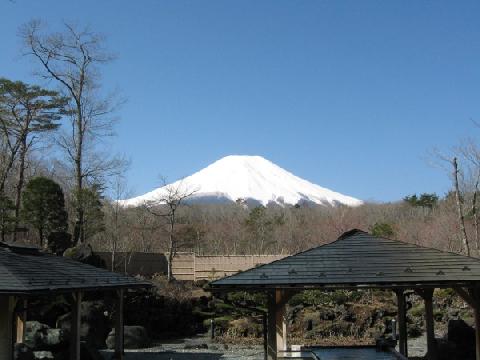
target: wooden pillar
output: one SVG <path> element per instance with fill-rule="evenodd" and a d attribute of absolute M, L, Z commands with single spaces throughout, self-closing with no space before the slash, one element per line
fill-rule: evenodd
<path fill-rule="evenodd" d="M 406 357 L 408 357 L 408 341 L 407 332 L 406 311 L 406 307 L 405 294 L 403 289 L 399 289 L 395 291 L 397 296 L 398 312 L 399 337 L 399 352 Z"/>
<path fill-rule="evenodd" d="M 12 296 L 6 296 L 0 295 L 0 360 L 11 360 L 13 357 L 12 349 L 13 341 L 13 317 L 15 302 L 15 298 Z"/>
<path fill-rule="evenodd" d="M 83 296 L 82 292 L 76 292 L 72 294 L 73 296 L 73 300 L 71 312 L 71 328 L 70 351 L 70 360 L 80 360 L 81 353 L 80 348 L 80 339 L 81 317 L 81 308 L 82 296 Z"/>
<path fill-rule="evenodd" d="M 285 314 L 285 306 L 288 298 L 283 290 L 276 289 L 269 294 L 267 324 L 267 360 L 276 360 L 279 352 L 287 349 L 287 334 Z"/>
<path fill-rule="evenodd" d="M 276 299 L 275 292 L 268 293 L 268 303 L 267 326 L 267 360 L 277 360 L 277 353 L 276 330 Z"/>
<path fill-rule="evenodd" d="M 460 297 L 471 306 L 474 312 L 475 327 L 476 349 L 476 360 L 480 360 L 480 290 L 473 288 L 469 289 L 465 289 L 460 287 L 454 289 Z"/>
<path fill-rule="evenodd" d="M 268 343 L 267 328 L 268 324 L 267 313 L 265 313 L 262 315 L 263 325 L 263 336 L 264 354 L 264 360 L 268 360 Z"/>
<path fill-rule="evenodd" d="M 16 343 L 24 343 L 25 337 L 25 325 L 27 317 L 27 307 L 28 303 L 26 299 L 24 299 L 17 302 L 17 308 L 19 305 L 19 307 L 16 314 Z"/>
<path fill-rule="evenodd" d="M 115 315 L 115 346 L 114 359 L 119 360 L 124 360 L 124 289 L 120 289 L 116 291 Z"/>
<path fill-rule="evenodd" d="M 285 306 L 286 304 L 285 297 L 282 290 L 276 290 L 275 294 L 276 300 L 276 333 L 277 353 L 280 351 L 287 351 L 287 335 L 285 313 Z"/>
<path fill-rule="evenodd" d="M 424 299 L 425 313 L 425 322 L 427 337 L 427 360 L 437 360 L 437 348 L 436 344 L 434 328 L 433 305 L 433 297 L 434 289 L 424 289 L 415 291 Z"/>
<path fill-rule="evenodd" d="M 475 328 L 476 344 L 476 359 L 479 360 L 480 360 L 480 315 L 480 311 L 477 304 L 477 306 L 478 307 L 474 308 Z"/>

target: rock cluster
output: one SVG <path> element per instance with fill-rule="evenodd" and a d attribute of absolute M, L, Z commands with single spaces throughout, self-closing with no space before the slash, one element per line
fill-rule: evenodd
<path fill-rule="evenodd" d="M 25 339 L 23 344 L 15 344 L 14 359 L 19 360 L 67 360 L 69 357 L 71 314 L 67 313 L 58 317 L 55 328 L 37 321 L 26 321 L 26 328 Z M 97 349 L 107 348 L 113 348 L 115 344 L 115 334 L 113 329 L 112 331 L 111 321 L 107 315 L 106 307 L 102 301 L 87 301 L 82 303 L 81 308 L 81 326 L 80 331 L 82 359 L 87 360 L 104 360 Z M 146 347 L 150 344 L 150 339 L 145 328 L 141 326 L 125 326 L 124 339 L 125 348 L 131 348 L 136 349 Z"/>

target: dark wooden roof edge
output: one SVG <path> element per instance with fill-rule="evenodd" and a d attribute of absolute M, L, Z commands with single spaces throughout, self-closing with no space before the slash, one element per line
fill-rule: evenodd
<path fill-rule="evenodd" d="M 221 285 L 217 287 L 213 286 L 210 287 L 206 290 L 213 292 L 244 291 L 275 290 L 275 289 L 292 290 L 297 290 L 301 291 L 306 290 L 346 290 L 379 289 L 413 289 L 436 288 L 455 288 L 459 287 L 480 288 L 480 281 L 445 281 L 441 282 L 427 282 L 421 283 L 417 282 L 377 283 L 349 284 L 325 284 L 325 285 L 313 283 L 300 283 L 292 285 L 286 284 L 267 284 L 263 285 L 259 284 L 240 284 L 236 285 L 232 284 L 226 285 Z"/>
<path fill-rule="evenodd" d="M 308 249 L 285 257 L 271 262 L 259 265 L 244 271 L 242 271 L 242 273 L 246 273 L 250 272 L 254 270 L 260 269 L 265 266 L 273 264 L 277 262 L 282 261 L 295 256 L 306 253 L 313 250 L 327 245 L 332 243 L 329 243 L 314 247 Z M 216 280 L 213 281 L 208 284 L 208 287 L 213 287 L 216 282 L 226 280 L 238 274 L 233 274 L 224 277 L 220 279 Z M 336 241 L 339 239 L 335 240 Z"/>
<path fill-rule="evenodd" d="M 355 228 L 345 232 L 341 235 L 335 240 L 331 242 L 317 246 L 312 247 L 303 251 L 287 256 L 281 259 L 276 260 L 269 263 L 263 264 L 247 270 L 246 270 L 241 273 L 247 273 L 254 270 L 260 269 L 265 266 L 273 264 L 277 262 L 285 260 L 292 257 L 307 253 L 313 250 L 332 244 L 356 233 L 362 233 L 369 234 L 362 230 Z M 227 276 L 209 283 L 209 287 L 214 285 L 217 281 L 229 279 L 237 274 L 233 274 L 228 276 Z"/>
<path fill-rule="evenodd" d="M 300 255 L 307 253 L 332 244 L 358 234 L 368 235 L 379 239 L 383 239 L 401 244 L 415 247 L 426 250 L 433 251 L 440 253 L 445 253 L 459 257 L 480 262 L 480 259 L 449 251 L 445 251 L 415 244 L 400 240 L 383 237 L 374 236 L 363 230 L 355 228 L 341 234 L 337 239 L 331 242 L 310 248 L 306 250 L 265 264 L 240 272 L 243 274 L 255 271 L 262 268 L 288 259 Z M 220 288 L 227 288 L 231 286 L 238 288 L 242 287 L 245 288 L 259 286 L 260 288 L 268 286 L 275 288 L 283 285 L 267 285 L 251 284 L 250 286 L 247 284 L 243 285 L 221 284 L 217 284 L 238 275 L 237 273 L 222 278 L 209 283 L 208 288 L 217 290 Z M 318 284 L 318 288 L 325 288 L 333 285 L 328 285 L 322 286 Z M 372 286 L 379 283 L 368 283 Z M 304 284 L 304 286 L 312 286 L 312 284 Z M 342 288 L 343 284 L 337 284 Z M 301 284 L 296 285 L 301 287 Z M 287 284 L 286 287 L 290 287 Z"/>
<path fill-rule="evenodd" d="M 153 287 L 152 283 L 144 281 L 135 283 L 118 285 L 112 284 L 108 284 L 104 286 L 81 287 L 61 288 L 57 287 L 48 289 L 24 290 L 0 290 L 0 295 L 11 295 L 18 296 L 16 295 L 26 296 L 30 296 L 50 294 L 62 294 L 76 292 L 81 291 L 79 292 L 101 291 L 105 292 L 108 291 L 112 291 L 120 289 L 145 289 Z"/>

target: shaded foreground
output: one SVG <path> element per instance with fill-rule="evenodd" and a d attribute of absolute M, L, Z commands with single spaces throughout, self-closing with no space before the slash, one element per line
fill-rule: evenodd
<path fill-rule="evenodd" d="M 230 345 L 226 346 L 218 343 L 213 343 L 206 337 L 201 336 L 196 338 L 180 339 L 178 341 L 170 340 L 166 343 L 156 345 L 146 349 L 132 350 L 126 350 L 126 360 L 235 360 L 264 360 L 263 347 L 259 345 Z M 382 352 L 377 352 L 372 348 L 322 348 L 315 352 L 326 360 L 350 359 L 361 360 L 385 360 L 396 359 L 393 355 Z M 411 356 L 422 356 L 425 354 L 426 340 L 424 335 L 415 342 L 411 350 Z M 207 344 L 208 349 L 185 349 L 186 345 L 194 345 Z M 105 359 L 111 359 L 112 351 L 101 351 Z"/>

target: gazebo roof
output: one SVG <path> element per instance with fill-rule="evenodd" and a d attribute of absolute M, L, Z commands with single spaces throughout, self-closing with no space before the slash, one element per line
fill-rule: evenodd
<path fill-rule="evenodd" d="M 321 246 L 212 282 L 210 286 L 212 290 L 242 289 L 247 290 L 258 288 L 342 288 L 404 288 L 448 287 L 480 285 L 480 260 L 470 257 L 420 246 L 400 241 L 377 237 L 360 230 L 355 229 L 345 233 L 334 242 Z"/>
<path fill-rule="evenodd" d="M 21 247 L 0 243 L 0 294 L 17 295 L 26 295 L 39 293 L 83 291 L 103 289 L 104 290 L 120 288 L 151 287 L 150 283 L 146 281 L 140 281 L 132 277 L 112 272 L 63 257 L 43 253 L 34 248 Z"/>

